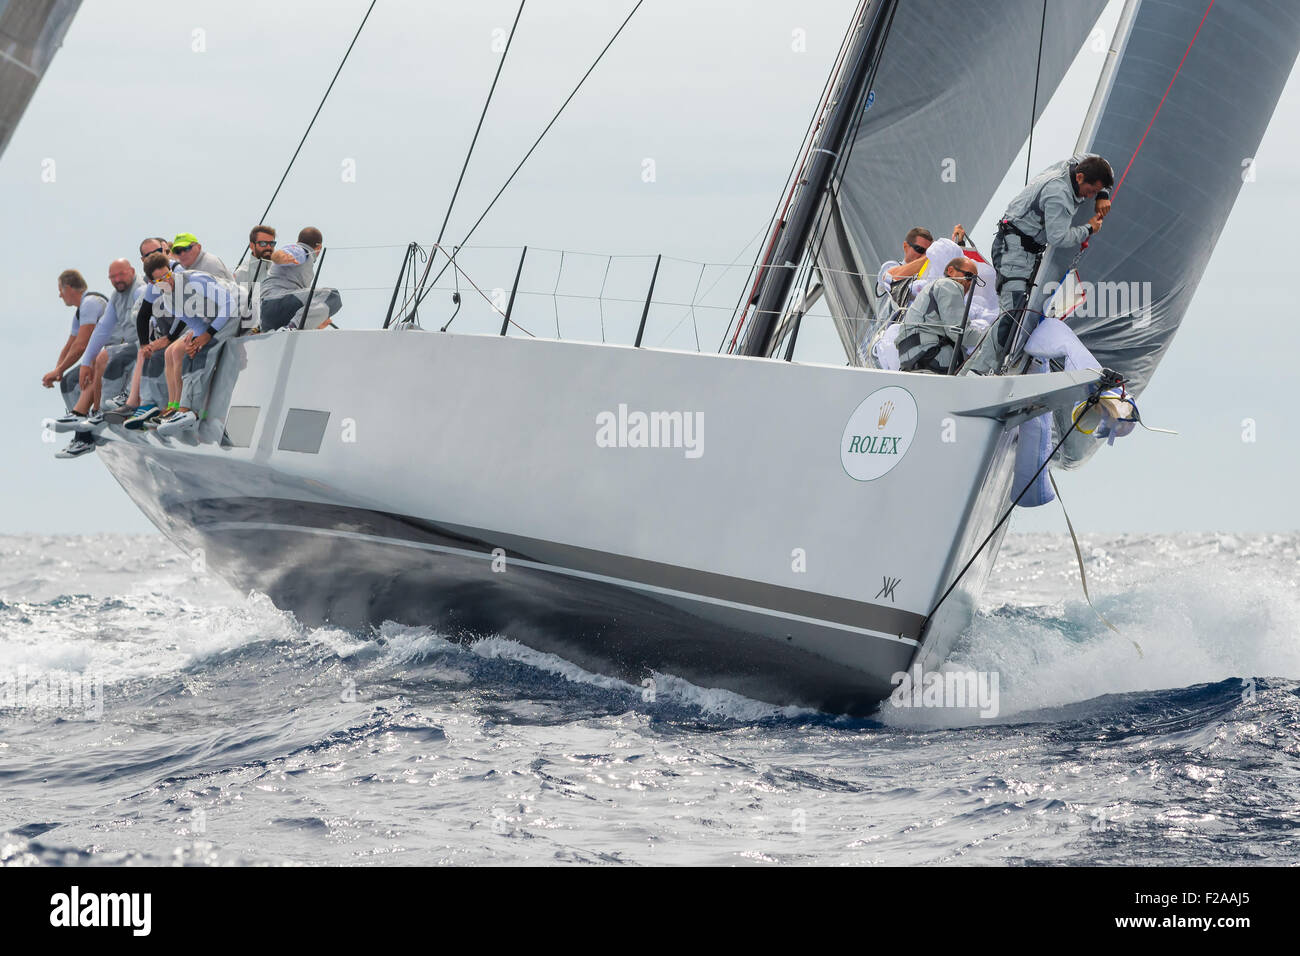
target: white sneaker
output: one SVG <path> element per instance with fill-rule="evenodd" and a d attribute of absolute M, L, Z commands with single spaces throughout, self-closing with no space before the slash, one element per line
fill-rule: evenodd
<path fill-rule="evenodd" d="M 44 420 L 43 426 L 56 432 L 80 431 L 86 422 L 86 416 L 73 412 L 69 412 L 58 418 L 48 418 Z"/>
<path fill-rule="evenodd" d="M 92 411 L 76 428 L 77 434 L 96 434 L 104 429 L 107 424 L 102 411 Z"/>
<path fill-rule="evenodd" d="M 72 440 L 70 444 L 56 454 L 55 458 L 64 459 L 68 459 L 78 457 L 95 449 L 95 443 L 79 436 Z"/>
<path fill-rule="evenodd" d="M 183 412 L 176 412 L 159 422 L 155 432 L 160 436 L 167 437 L 192 428 L 198 423 L 198 417 L 196 413 L 191 410 Z"/>
<path fill-rule="evenodd" d="M 128 401 L 129 396 L 125 391 L 102 403 L 101 407 L 101 411 L 105 413 L 114 412 L 119 412 L 129 407 Z"/>

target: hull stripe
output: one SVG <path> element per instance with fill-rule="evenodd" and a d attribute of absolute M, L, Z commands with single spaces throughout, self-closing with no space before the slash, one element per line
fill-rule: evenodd
<path fill-rule="evenodd" d="M 541 571 L 624 587 L 662 596 L 704 603 L 831 628 L 915 647 L 918 641 L 910 637 L 855 625 L 737 601 L 599 573 L 537 561 L 516 555 L 508 558 L 510 563 Z M 204 522 L 196 527 L 204 531 L 271 531 L 319 535 L 370 542 L 466 557 L 490 562 L 493 558 L 492 551 L 450 546 L 355 531 L 270 522 L 244 521 Z"/>

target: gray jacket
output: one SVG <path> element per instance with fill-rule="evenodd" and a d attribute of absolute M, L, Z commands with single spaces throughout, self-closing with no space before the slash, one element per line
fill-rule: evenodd
<path fill-rule="evenodd" d="M 1085 201 L 1075 194 L 1073 180 L 1069 172 L 1071 165 L 1079 162 L 1091 154 L 1079 154 L 1049 167 L 1032 180 L 1009 204 L 1003 218 L 1009 220 L 1015 227 L 1041 244 L 1062 248 L 1079 246 L 1091 235 L 1087 224 L 1073 225 L 1072 221 L 1079 206 Z M 1106 197 L 1104 192 L 1098 198 Z"/>
<path fill-rule="evenodd" d="M 906 372 L 920 368 L 931 371 L 946 371 L 951 362 L 954 346 L 960 336 L 960 328 L 965 311 L 965 294 L 958 280 L 945 276 L 925 286 L 905 312 L 895 341 L 899 352 L 900 368 Z"/>

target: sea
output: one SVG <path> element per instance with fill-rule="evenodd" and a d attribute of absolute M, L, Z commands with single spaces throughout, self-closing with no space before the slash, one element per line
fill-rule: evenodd
<path fill-rule="evenodd" d="M 0 536 L 0 863 L 11 865 L 269 865 L 578 864 L 637 865 L 1295 864 L 1300 850 L 1300 534 L 1201 534 L 1085 536 L 1080 543 L 1093 605 L 1084 598 L 1069 536 L 1009 534 L 979 613 L 954 650 L 946 669 L 987 678 L 984 707 L 925 706 L 925 697 L 901 696 L 863 719 L 768 704 L 658 673 L 635 685 L 588 671 L 497 634 L 454 644 L 432 627 L 385 625 L 368 632 L 305 626 L 258 593 L 239 593 L 158 535 Z"/>

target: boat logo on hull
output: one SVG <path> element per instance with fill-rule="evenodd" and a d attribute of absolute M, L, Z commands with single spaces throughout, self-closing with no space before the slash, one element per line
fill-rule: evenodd
<path fill-rule="evenodd" d="M 889 386 L 873 392 L 856 408 L 845 427 L 840 446 L 841 462 L 846 473 L 857 481 L 870 481 L 881 477 L 892 469 L 906 453 L 915 435 L 918 415 L 915 400 L 903 387 Z"/>

